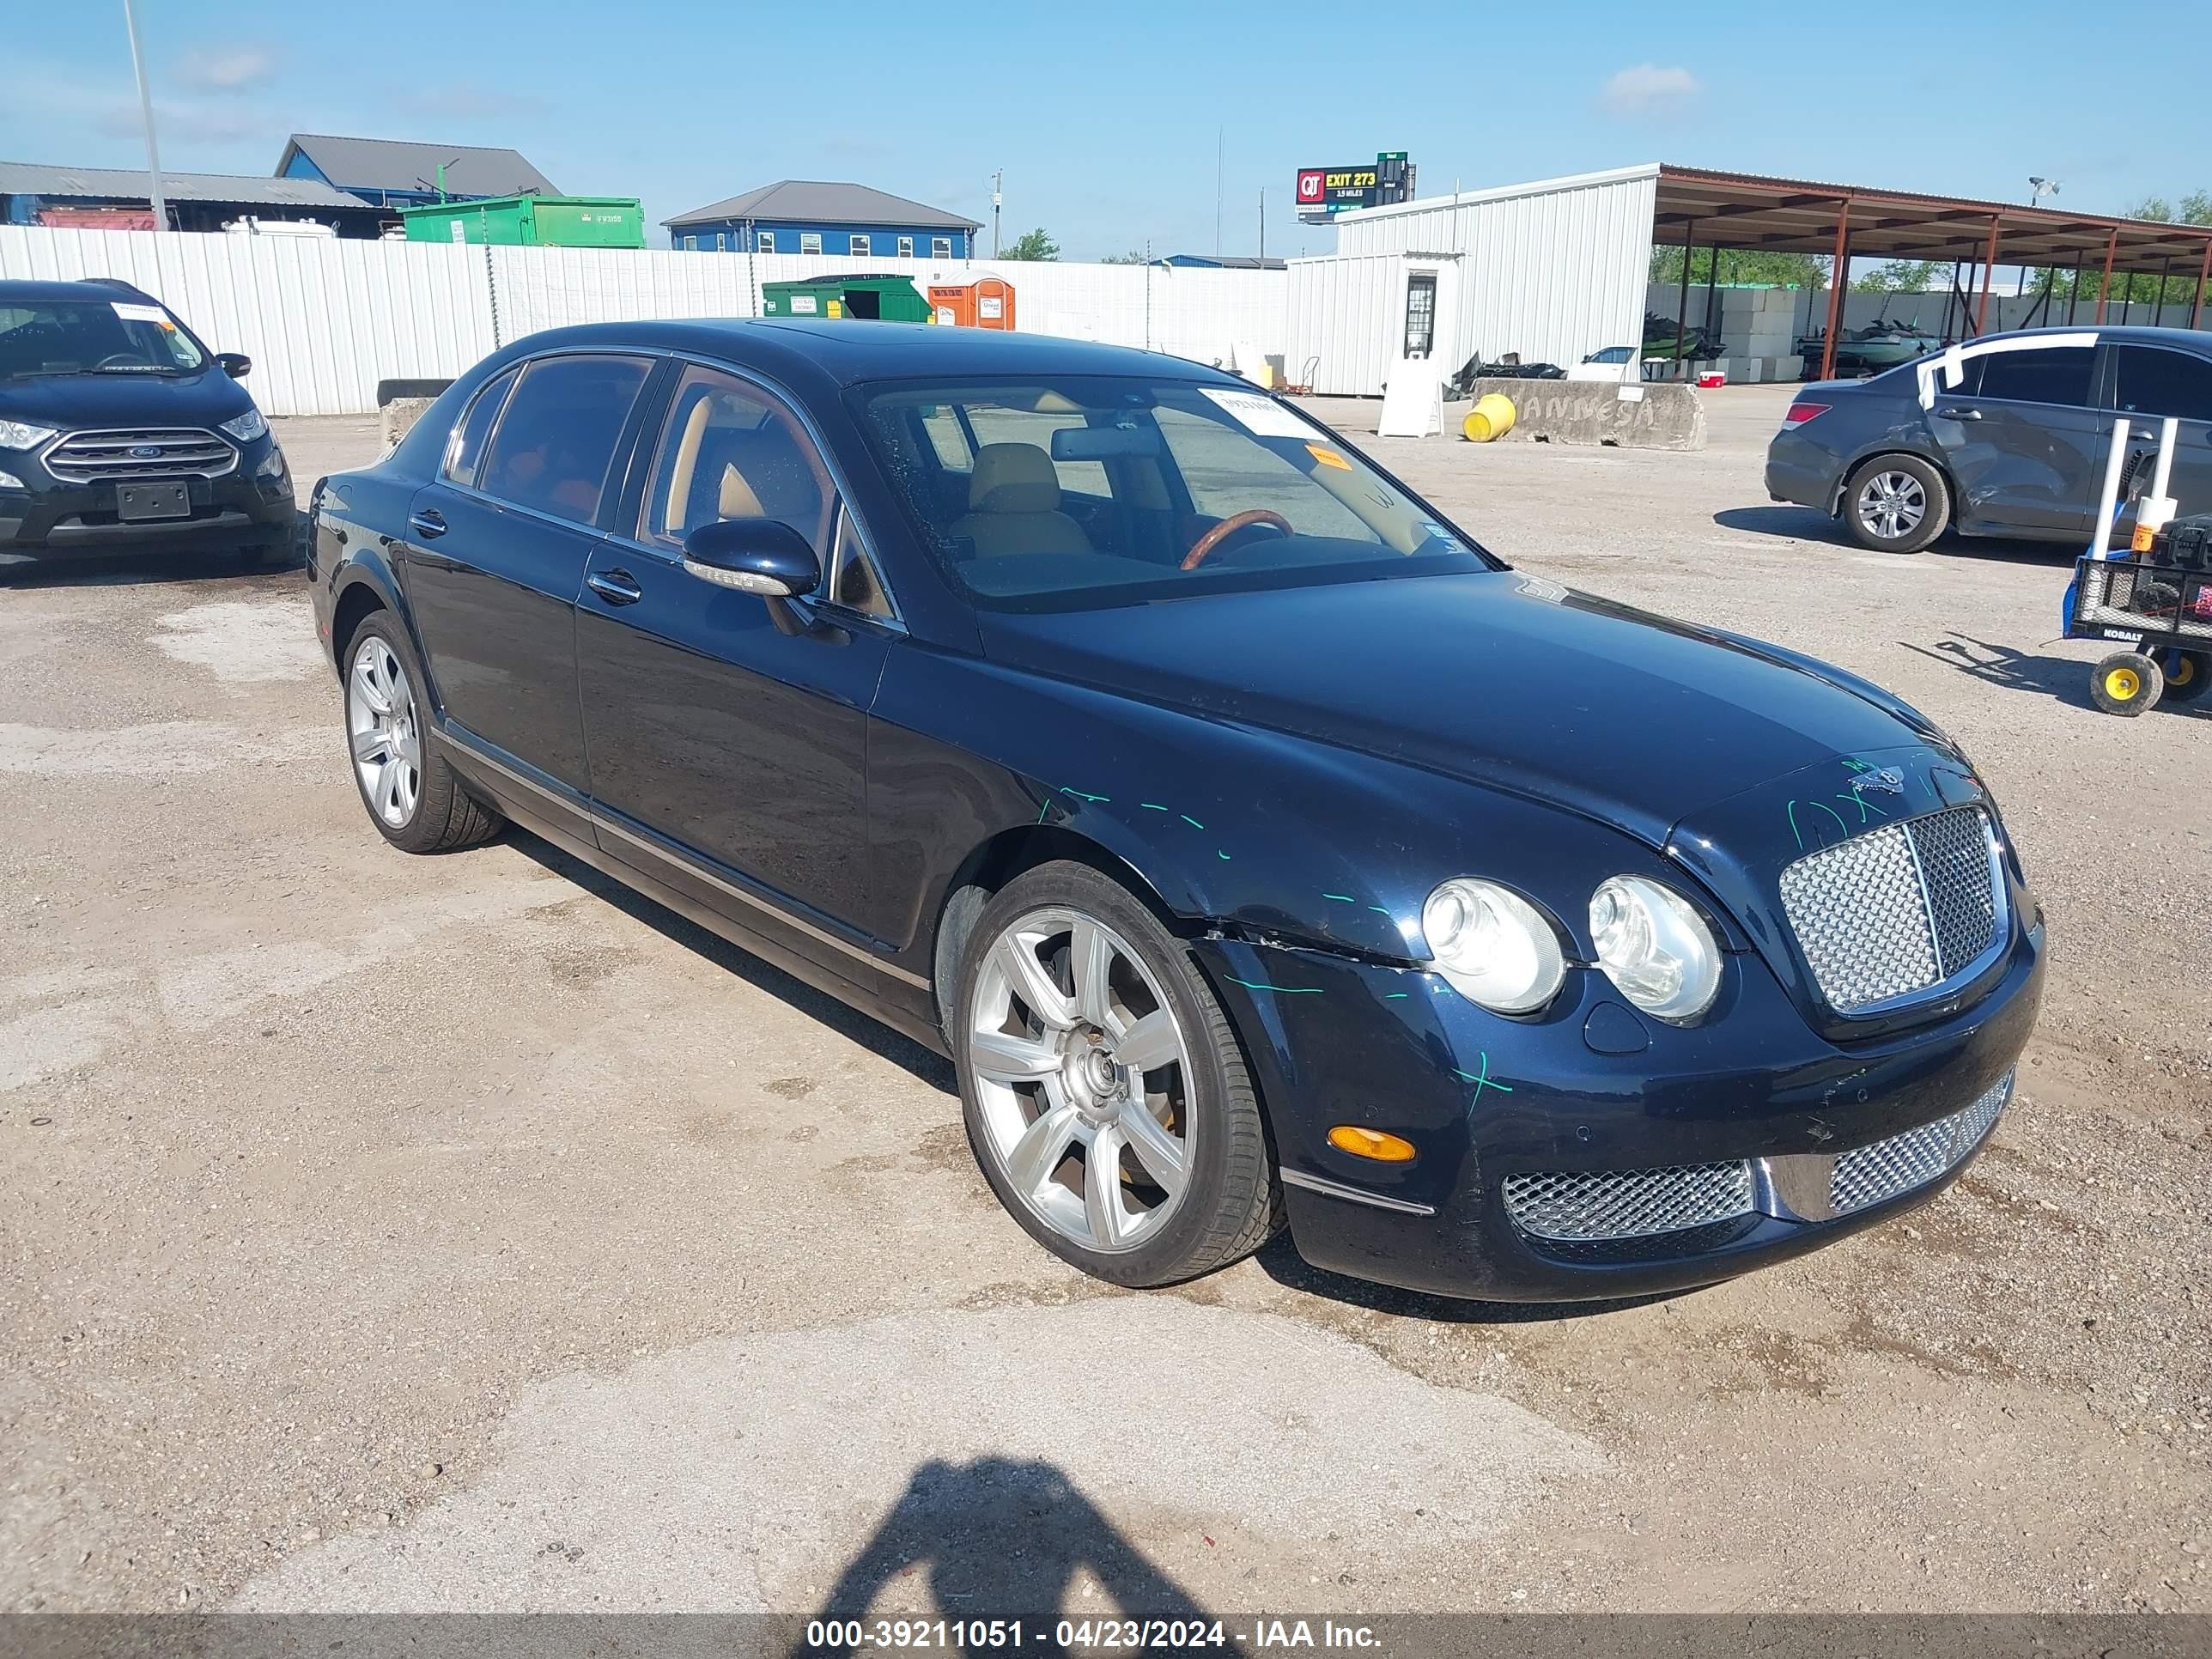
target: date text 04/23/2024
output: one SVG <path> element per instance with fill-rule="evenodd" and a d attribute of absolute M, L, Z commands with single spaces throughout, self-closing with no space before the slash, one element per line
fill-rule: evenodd
<path fill-rule="evenodd" d="M 887 1650 L 1021 1649 L 1031 1644 L 1077 1651 L 1193 1651 L 1235 1645 L 1263 1652 L 1310 1649 L 1367 1650 L 1377 1646 L 1377 1638 L 1369 1626 L 1297 1619 L 1257 1619 L 1246 1629 L 1230 1630 L 1222 1620 L 1061 1620 L 1051 1626 L 1018 1620 L 813 1620 L 806 1627 L 806 1646 L 826 1654 L 867 1650 Z"/>

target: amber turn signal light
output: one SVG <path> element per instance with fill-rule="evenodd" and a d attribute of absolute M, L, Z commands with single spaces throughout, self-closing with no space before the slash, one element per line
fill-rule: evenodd
<path fill-rule="evenodd" d="M 1396 1163 L 1411 1161 L 1418 1155 L 1414 1144 L 1397 1135 L 1352 1125 L 1340 1125 L 1332 1128 L 1326 1138 L 1333 1147 L 1353 1156 L 1382 1162 Z"/>

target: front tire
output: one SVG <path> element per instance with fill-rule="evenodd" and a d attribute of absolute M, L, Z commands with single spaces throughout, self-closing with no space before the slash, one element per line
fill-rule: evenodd
<path fill-rule="evenodd" d="M 2092 701 L 2106 713 L 2131 717 L 2142 715 L 2158 702 L 2163 690 L 2163 676 L 2154 659 L 2141 652 L 2124 651 L 2112 654 L 2099 662 L 2091 674 Z"/>
<path fill-rule="evenodd" d="M 958 979 L 951 1036 L 970 1147 L 999 1200 L 1034 1239 L 1089 1274 L 1125 1287 L 1161 1286 L 1208 1273 L 1254 1251 L 1280 1225 L 1280 1202 L 1257 1099 L 1229 1021 L 1182 946 L 1131 893 L 1085 865 L 1055 861 L 1018 876 L 988 903 L 971 932 Z"/>
<path fill-rule="evenodd" d="M 390 611 L 378 611 L 364 621 L 349 641 L 343 684 L 349 759 L 363 805 L 380 834 L 394 846 L 410 853 L 445 851 L 482 842 L 500 830 L 501 817 L 470 795 L 431 739 L 431 718 L 424 675 L 404 631 Z"/>
<path fill-rule="evenodd" d="M 1948 489 L 1942 475 L 1925 461 L 1903 453 L 1875 457 L 1854 471 L 1844 491 L 1842 514 L 1847 532 L 1856 544 L 1874 550 L 1904 554 L 1917 553 L 1933 543 L 1948 526 L 1951 508 Z"/>

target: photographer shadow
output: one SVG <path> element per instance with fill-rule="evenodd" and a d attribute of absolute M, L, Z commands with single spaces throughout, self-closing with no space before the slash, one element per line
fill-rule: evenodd
<path fill-rule="evenodd" d="M 1053 1464 L 988 1456 L 961 1466 L 933 1460 L 917 1468 L 899 1499 L 831 1589 L 815 1618 L 825 1623 L 923 1617 L 954 1621 L 1023 1621 L 1024 1652 L 1064 1655 L 1054 1628 L 1062 1618 L 1213 1623 L 1215 1619 L 1176 1582 L 1146 1559 Z M 916 1570 L 923 1573 L 933 1609 L 929 1614 L 907 1610 L 871 1617 L 871 1608 L 888 1585 Z M 1085 1606 L 1076 1589 L 1078 1574 L 1086 1570 L 1104 1593 Z M 853 1647 L 836 1643 L 793 1649 L 793 1655 L 850 1655 Z M 1209 1651 L 1241 1656 L 1243 1648 L 1226 1630 L 1223 1646 Z M 1000 1650 L 984 1639 L 963 1650 L 982 1654 Z"/>

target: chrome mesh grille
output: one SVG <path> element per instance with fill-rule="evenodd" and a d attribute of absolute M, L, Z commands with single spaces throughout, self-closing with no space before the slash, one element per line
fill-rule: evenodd
<path fill-rule="evenodd" d="M 1998 894 L 1995 863 L 1985 819 L 1978 808 L 1952 810 L 1877 828 L 1801 858 L 1783 870 L 1779 884 L 1784 909 L 1824 998 L 1837 1012 L 1844 1013 L 1926 991 L 1969 967 L 1996 939 Z"/>
<path fill-rule="evenodd" d="M 1938 1121 L 1838 1156 L 1831 1175 L 1829 1196 L 1833 1211 L 1839 1215 L 1852 1212 L 1927 1184 L 1955 1166 L 1990 1132 L 2009 1098 L 2014 1079 L 2009 1073 L 1966 1108 Z"/>
<path fill-rule="evenodd" d="M 204 428 L 140 428 L 71 433 L 51 447 L 43 457 L 46 466 L 56 477 L 71 483 L 141 481 L 196 477 L 212 477 L 228 473 L 237 465 L 238 451 L 215 434 Z M 133 450 L 153 451 L 151 454 L 132 454 Z"/>
<path fill-rule="evenodd" d="M 1747 1162 L 1737 1161 L 1626 1171 L 1546 1172 L 1507 1176 L 1502 1185 L 1506 1210 L 1520 1231 L 1545 1239 L 1588 1241 L 1639 1237 L 1679 1231 L 1748 1214 L 1753 1207 L 1753 1176 Z"/>

